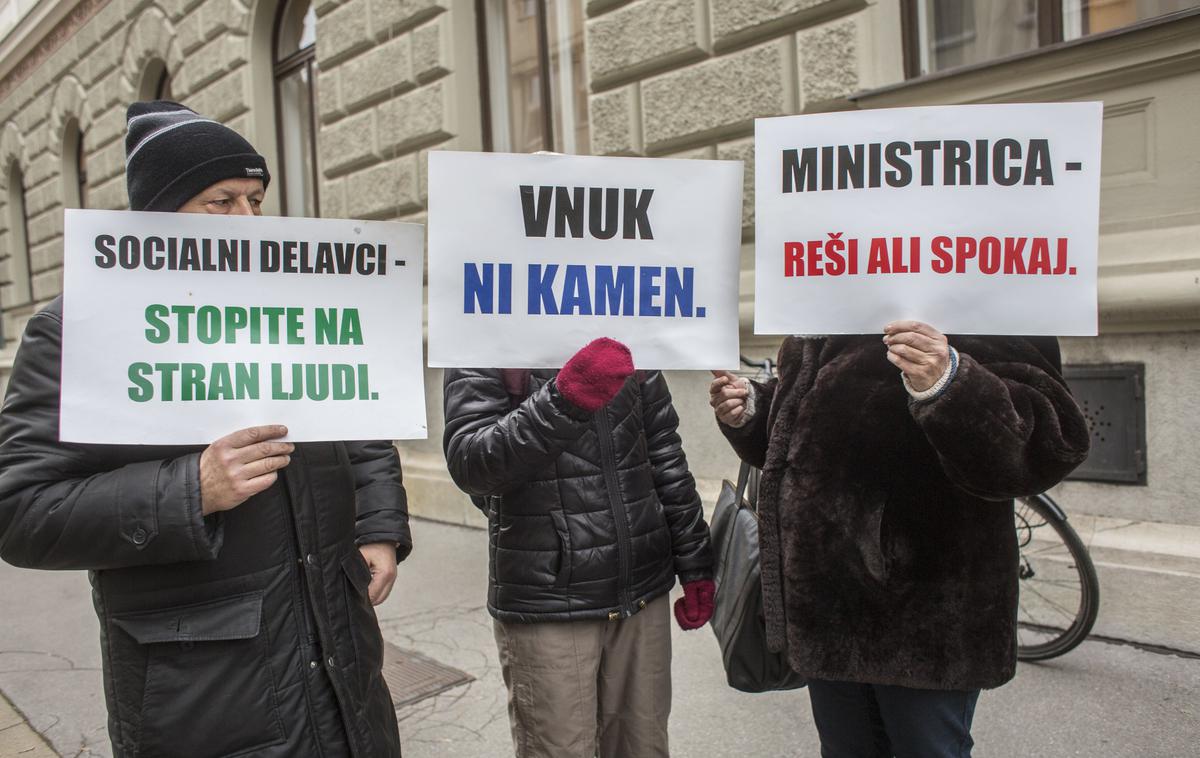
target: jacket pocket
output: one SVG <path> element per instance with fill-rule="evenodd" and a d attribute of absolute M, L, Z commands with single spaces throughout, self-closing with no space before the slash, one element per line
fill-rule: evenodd
<path fill-rule="evenodd" d="M 570 585 L 571 571 L 571 541 L 564 512 L 560 509 L 555 509 L 550 512 L 550 516 L 557 534 L 559 549 L 558 564 L 556 569 L 554 587 L 559 588 L 565 588 Z"/>
<path fill-rule="evenodd" d="M 345 557 L 342 562 L 342 567 L 353 589 L 361 596 L 367 598 L 369 603 L 369 587 L 372 577 L 368 566 L 361 553 L 356 550 Z"/>
<path fill-rule="evenodd" d="M 377 617 L 369 597 L 369 587 L 372 577 L 369 567 L 360 552 L 356 549 L 343 559 L 341 565 L 351 590 L 346 593 L 348 636 L 353 646 L 354 664 L 353 676 L 364 699 L 371 690 L 375 678 L 381 675 L 383 659 L 383 640 Z"/>
<path fill-rule="evenodd" d="M 204 603 L 114 616 L 112 622 L 146 649 L 146 666 L 138 742 L 138 757 L 205 758 L 244 755 L 281 742 L 285 737 L 269 662 L 269 644 L 262 627 L 263 592 L 259 591 Z"/>

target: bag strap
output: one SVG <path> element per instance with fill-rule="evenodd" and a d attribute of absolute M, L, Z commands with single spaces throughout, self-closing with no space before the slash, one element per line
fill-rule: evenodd
<path fill-rule="evenodd" d="M 736 502 L 739 508 L 742 506 L 749 480 L 751 471 L 751 465 L 743 460 L 740 467 L 736 488 Z"/>

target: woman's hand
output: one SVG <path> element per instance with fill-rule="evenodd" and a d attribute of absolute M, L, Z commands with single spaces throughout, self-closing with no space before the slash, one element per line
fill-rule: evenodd
<path fill-rule="evenodd" d="M 738 377 L 729 371 L 711 371 L 715 378 L 710 385 L 710 404 L 714 409 L 718 420 L 725 425 L 735 427 L 740 426 L 747 407 L 747 399 L 750 389 L 748 380 Z"/>
<path fill-rule="evenodd" d="M 903 372 L 913 390 L 923 392 L 937 383 L 949 366 L 950 358 L 947 338 L 932 326 L 916 321 L 896 321 L 885 326 L 883 340 L 887 347 L 889 360 Z"/>

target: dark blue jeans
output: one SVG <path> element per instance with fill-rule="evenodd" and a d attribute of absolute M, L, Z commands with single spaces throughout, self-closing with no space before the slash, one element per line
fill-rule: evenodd
<path fill-rule="evenodd" d="M 970 730 L 979 691 L 922 690 L 903 687 L 828 681 L 810 681 L 808 685 L 813 714 L 820 738 L 822 758 L 969 758 L 973 745 Z"/>

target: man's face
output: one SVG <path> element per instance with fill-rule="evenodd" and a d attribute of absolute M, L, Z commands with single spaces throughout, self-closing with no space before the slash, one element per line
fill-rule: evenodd
<path fill-rule="evenodd" d="M 227 215 L 262 215 L 261 206 L 265 192 L 262 179 L 242 178 L 231 178 L 213 184 L 181 206 L 177 211 L 184 213 L 201 213 Z"/>

